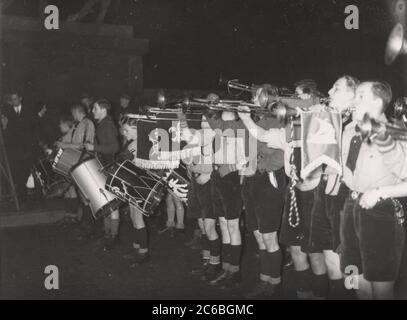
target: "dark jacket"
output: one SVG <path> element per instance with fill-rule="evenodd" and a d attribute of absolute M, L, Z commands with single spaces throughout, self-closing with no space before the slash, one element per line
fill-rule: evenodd
<path fill-rule="evenodd" d="M 105 165 L 114 161 L 115 155 L 120 149 L 118 134 L 118 131 L 110 116 L 107 116 L 97 124 L 96 127 L 96 133 L 95 137 L 94 150 L 97 154 L 97 156 L 104 166 Z"/>
<path fill-rule="evenodd" d="M 34 116 L 33 112 L 22 103 L 21 113 L 19 115 L 15 112 L 14 108 L 10 106 L 6 107 L 4 114 L 8 120 L 7 128 L 4 133 L 6 146 L 8 151 L 11 158 L 18 157 L 22 157 L 26 158 L 30 156 L 32 152 L 34 143 L 34 136 L 35 138 L 34 130 L 36 126 L 37 117 Z"/>

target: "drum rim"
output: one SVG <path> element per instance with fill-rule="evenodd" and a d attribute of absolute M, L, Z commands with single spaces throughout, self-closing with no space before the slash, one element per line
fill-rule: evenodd
<path fill-rule="evenodd" d="M 122 202 L 119 198 L 115 197 L 115 198 L 98 209 L 93 215 L 96 218 L 94 219 L 99 219 L 104 218 L 110 216 L 110 215 L 112 212 L 108 215 L 107 216 L 101 215 L 96 214 L 101 211 L 103 212 L 109 208 L 110 206 L 113 212 L 114 211 L 118 209 Z"/>
<path fill-rule="evenodd" d="M 70 171 L 68 172 L 71 174 L 77 169 L 82 165 L 92 160 L 96 160 L 99 164 L 101 164 L 99 160 L 96 157 L 92 156 L 91 156 L 88 158 L 83 159 L 84 156 L 82 156 L 79 161 L 78 163 L 71 167 Z"/>
<path fill-rule="evenodd" d="M 114 194 L 122 201 L 128 203 L 128 204 L 138 208 L 142 213 L 143 215 L 150 216 L 152 210 L 146 210 L 147 203 L 154 203 L 150 200 L 155 198 L 154 194 L 159 194 L 158 188 L 160 186 L 165 188 L 165 182 L 162 177 L 154 174 L 150 171 L 146 169 L 136 166 L 131 160 L 125 160 L 120 163 L 116 164 L 116 168 L 114 173 L 109 173 L 106 182 L 105 187 L 113 188 L 112 183 L 114 179 L 123 180 L 122 178 L 117 177 L 117 173 L 122 169 L 137 175 L 139 174 L 124 165 L 128 163 L 142 170 L 149 174 L 151 179 L 156 179 L 156 182 L 150 191 L 145 199 L 143 199 L 144 203 L 143 206 L 140 206 L 137 201 L 132 201 L 134 197 L 128 199 L 120 199 L 120 197 L 110 190 L 107 190 Z"/>

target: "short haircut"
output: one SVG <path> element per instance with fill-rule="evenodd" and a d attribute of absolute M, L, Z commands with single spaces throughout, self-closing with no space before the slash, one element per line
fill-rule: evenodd
<path fill-rule="evenodd" d="M 122 99 L 131 100 L 130 96 L 128 94 L 124 93 L 122 95 L 121 93 L 120 99 Z"/>
<path fill-rule="evenodd" d="M 76 111 L 76 110 L 83 113 L 84 114 L 86 114 L 86 110 L 84 105 L 80 103 L 76 103 L 72 105 L 70 109 L 72 111 Z"/>
<path fill-rule="evenodd" d="M 269 94 L 273 96 L 277 96 L 279 93 L 279 89 L 276 85 L 268 84 L 264 84 L 259 87 L 260 90 L 260 88 L 264 90 Z"/>
<path fill-rule="evenodd" d="M 206 100 L 210 100 L 208 101 L 215 103 L 220 100 L 220 98 L 218 94 L 214 93 L 209 93 L 208 95 L 207 93 Z"/>
<path fill-rule="evenodd" d="M 354 91 L 356 91 L 357 87 L 360 85 L 360 81 L 356 78 L 348 75 L 345 75 L 340 78 L 341 79 L 345 79 L 347 87 L 348 87 Z"/>
<path fill-rule="evenodd" d="M 111 105 L 110 102 L 106 99 L 100 99 L 95 102 L 95 104 L 98 104 L 100 108 L 105 109 L 108 113 L 111 109 Z"/>
<path fill-rule="evenodd" d="M 371 90 L 374 96 L 382 100 L 383 102 L 383 111 L 386 111 L 387 108 L 390 104 L 392 100 L 393 96 L 391 87 L 387 82 L 381 81 L 375 81 L 371 82 L 367 82 L 371 84 Z"/>
<path fill-rule="evenodd" d="M 319 96 L 320 94 L 318 90 L 318 86 L 315 80 L 311 79 L 304 79 L 295 83 L 295 88 L 300 88 L 304 94 L 309 94 L 313 96 Z"/>
<path fill-rule="evenodd" d="M 9 96 L 11 97 L 12 95 L 16 95 L 20 97 L 21 98 L 22 96 L 20 92 L 21 91 L 16 90 L 18 89 L 14 89 L 10 91 Z"/>
<path fill-rule="evenodd" d="M 87 93 L 82 93 L 80 96 L 80 100 L 85 99 L 92 99 L 90 100 L 94 99 Z"/>
<path fill-rule="evenodd" d="M 59 117 L 59 123 L 61 123 L 65 124 L 70 128 L 72 128 L 74 124 L 74 120 L 72 116 L 73 115 L 65 114 L 64 114 Z"/>

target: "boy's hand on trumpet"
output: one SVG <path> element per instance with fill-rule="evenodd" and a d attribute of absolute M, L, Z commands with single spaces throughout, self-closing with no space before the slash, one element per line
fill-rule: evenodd
<path fill-rule="evenodd" d="M 251 116 L 250 112 L 251 112 L 250 108 L 247 106 L 240 105 L 239 107 L 238 105 L 238 114 L 241 119 L 251 118 Z"/>

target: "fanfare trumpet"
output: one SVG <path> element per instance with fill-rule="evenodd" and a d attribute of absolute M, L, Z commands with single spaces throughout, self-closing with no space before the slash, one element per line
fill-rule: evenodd
<path fill-rule="evenodd" d="M 370 143 L 379 136 L 384 134 L 388 134 L 394 138 L 394 139 L 399 140 L 407 141 L 407 129 L 390 123 L 381 122 L 371 118 L 368 114 L 365 114 L 362 121 L 359 122 L 357 126 L 358 129 L 361 134 L 363 141 Z"/>
<path fill-rule="evenodd" d="M 390 65 L 396 60 L 398 56 L 407 54 L 407 41 L 404 36 L 404 28 L 402 24 L 398 23 L 393 29 L 388 39 L 385 54 L 385 61 L 386 65 Z"/>
<path fill-rule="evenodd" d="M 403 97 L 396 100 L 396 101 L 394 104 L 394 108 L 393 115 L 395 119 L 403 121 L 404 119 L 402 118 L 407 117 L 407 98 Z"/>
<path fill-rule="evenodd" d="M 250 92 L 250 93 L 254 92 L 257 88 L 258 87 L 242 84 L 240 83 L 238 79 L 228 80 L 224 79 L 222 75 L 220 75 L 219 82 L 218 81 L 219 86 L 226 86 L 228 90 L 229 93 L 231 93 L 230 91 L 231 89 L 239 91 L 238 95 L 242 94 L 244 92 Z"/>

